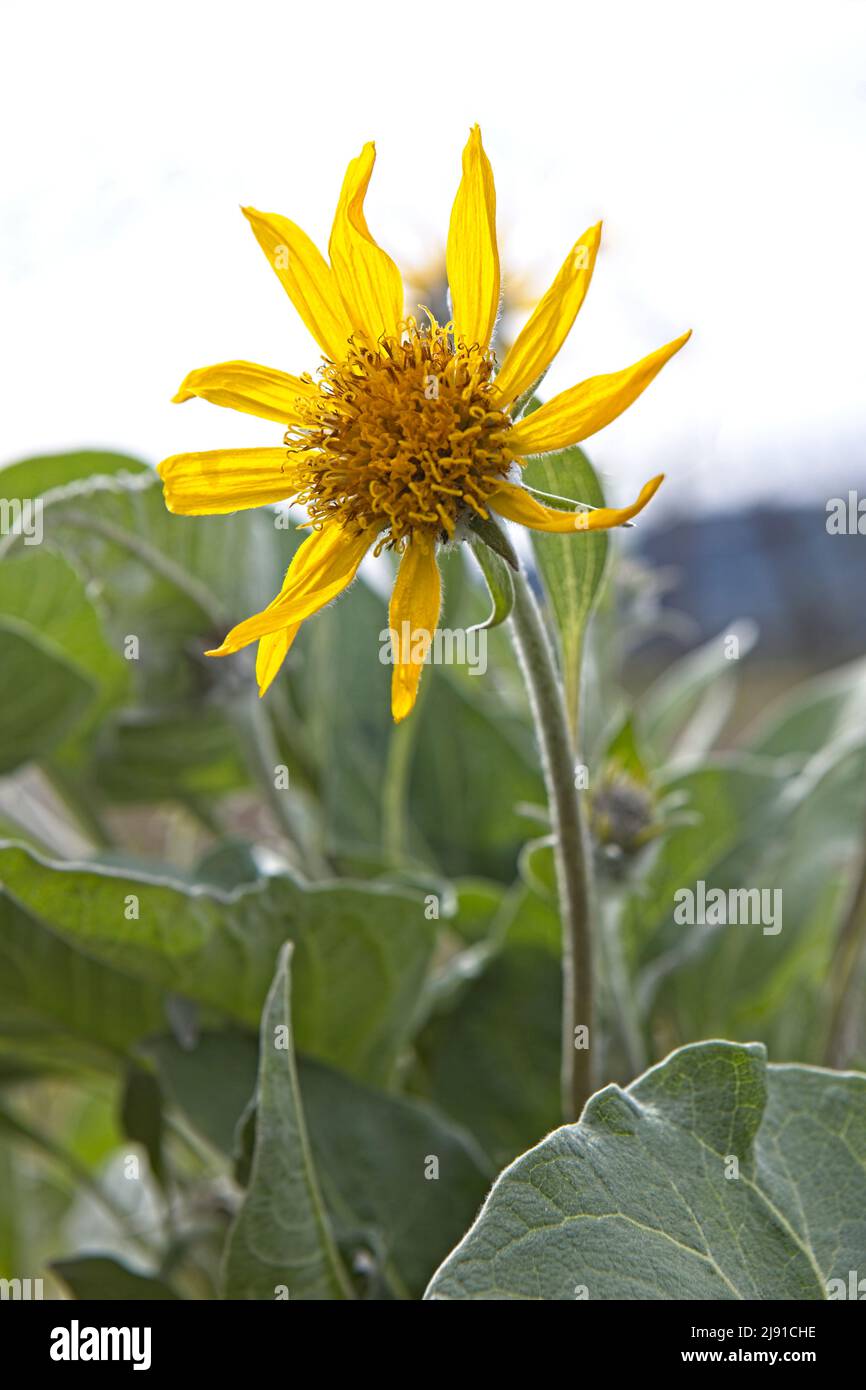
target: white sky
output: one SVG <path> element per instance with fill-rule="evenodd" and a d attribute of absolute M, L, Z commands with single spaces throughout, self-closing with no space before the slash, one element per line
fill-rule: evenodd
<path fill-rule="evenodd" d="M 16 3 L 0 7 L 0 109 L 3 132 L 0 228 L 0 460 L 91 445 L 157 458 L 186 449 L 276 442 L 273 426 L 196 402 L 172 407 L 170 398 L 188 368 L 238 356 L 293 371 L 316 368 L 319 355 L 253 239 L 237 205 L 247 203 L 297 219 L 324 247 L 344 167 L 366 139 L 375 138 L 379 157 L 367 209 L 372 230 L 398 260 L 415 261 L 443 244 L 467 129 L 478 119 L 495 171 L 509 263 L 535 273 L 540 294 L 578 233 L 603 215 L 606 236 L 587 303 L 546 387 L 547 394 L 587 375 L 620 368 L 691 326 L 696 335 L 636 406 L 589 445 L 618 497 L 660 467 L 670 474 L 658 502 L 678 511 L 759 496 L 820 499 L 865 479 L 864 432 L 866 0 L 747 3 L 506 3 L 268 3 Z"/>

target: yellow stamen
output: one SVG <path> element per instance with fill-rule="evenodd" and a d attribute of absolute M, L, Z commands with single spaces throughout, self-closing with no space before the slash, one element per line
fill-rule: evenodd
<path fill-rule="evenodd" d="M 492 387 L 494 361 L 489 350 L 455 341 L 451 329 L 432 322 L 422 327 L 409 318 L 398 336 L 384 335 L 375 346 L 353 337 L 347 358 L 339 364 L 327 361 L 320 372 L 319 395 L 298 402 L 304 423 L 292 426 L 285 437 L 291 461 L 298 457 L 298 502 L 306 506 L 312 523 L 336 522 L 350 533 L 378 531 L 377 553 L 384 548 L 398 548 L 419 532 L 431 540 L 450 538 L 461 520 L 475 514 L 486 515 L 483 502 L 500 487 L 514 458 L 507 443 L 511 422 L 508 413 L 495 405 Z"/>

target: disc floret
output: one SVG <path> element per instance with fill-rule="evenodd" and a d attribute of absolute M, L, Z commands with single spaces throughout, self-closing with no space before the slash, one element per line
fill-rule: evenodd
<path fill-rule="evenodd" d="M 337 522 L 350 533 L 369 532 L 377 535 L 376 551 L 401 547 L 413 534 L 424 533 L 432 540 L 451 540 L 461 520 L 487 516 L 485 500 L 499 489 L 515 457 L 508 449 L 509 414 L 496 405 L 493 392 L 494 357 L 490 350 L 455 339 L 451 326 L 431 322 L 422 326 L 409 317 L 398 336 L 383 335 L 374 346 L 354 336 L 345 359 L 340 364 L 327 360 L 320 370 L 319 394 L 304 401 L 304 424 L 290 428 L 285 440 L 301 483 L 297 501 L 305 506 L 312 523 Z"/>

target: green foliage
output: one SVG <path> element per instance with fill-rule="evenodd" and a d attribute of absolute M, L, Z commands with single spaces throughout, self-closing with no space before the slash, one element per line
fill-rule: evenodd
<path fill-rule="evenodd" d="M 44 544 L 0 540 L 0 1226 L 0 1278 L 42 1271 L 54 1296 L 130 1298 L 314 1298 L 409 1299 L 449 1297 L 599 1298 L 823 1297 L 825 1280 L 863 1265 L 864 1078 L 814 1069 L 826 1059 L 865 1066 L 863 922 L 856 909 L 866 850 L 866 664 L 807 680 L 745 726 L 738 697 L 761 650 L 744 622 L 671 666 L 639 696 L 621 676 L 628 643 L 648 631 L 651 603 L 631 613 L 617 555 L 629 552 L 629 535 L 533 536 L 532 551 L 593 793 L 617 776 L 637 784 L 653 811 L 650 832 L 640 844 L 594 843 L 598 1091 L 578 1125 L 559 1130 L 561 932 L 538 750 L 507 632 L 513 553 L 505 535 L 480 527 L 473 539 L 483 570 L 456 549 L 442 555 L 447 626 L 484 629 L 488 670 L 430 666 L 412 719 L 394 729 L 388 706 L 389 668 L 380 661 L 387 588 L 358 579 L 349 594 L 305 625 L 267 698 L 256 699 L 250 653 L 214 662 L 202 656 L 234 622 L 270 602 L 301 536 L 265 510 L 194 520 L 169 516 L 148 465 L 119 455 L 84 453 L 22 461 L 3 472 L 5 494 L 44 499 Z M 706 892 L 781 892 L 781 928 L 681 921 L 676 896 L 702 883 Z M 585 454 L 575 449 L 530 463 L 526 482 L 549 497 L 603 504 L 602 490 Z M 738 1180 L 720 1174 L 725 1155 L 740 1159 Z M 579 700 L 581 659 L 591 681 Z"/>
<path fill-rule="evenodd" d="M 425 918 L 422 899 L 408 890 L 376 884 L 305 885 L 283 874 L 228 893 L 95 868 L 49 863 L 17 846 L 0 847 L 0 874 L 6 895 L 30 916 L 46 922 L 65 943 L 78 945 L 88 956 L 253 1027 L 257 1025 L 281 942 L 288 938 L 295 942 L 299 1001 L 295 1023 L 300 1045 L 311 1054 L 374 1081 L 387 1079 L 406 1040 L 428 968 L 434 941 L 433 924 Z"/>
<path fill-rule="evenodd" d="M 610 1085 L 591 1098 L 579 1124 L 562 1128 L 524 1155 L 497 1181 L 474 1228 L 433 1278 L 427 1297 L 438 1299 L 824 1299 L 830 1279 L 843 1278 L 863 1259 L 863 1229 L 851 1217 L 866 1201 L 866 1077 L 767 1065 L 764 1049 L 709 1041 L 679 1051 L 624 1090 Z"/>
<path fill-rule="evenodd" d="M 351 1284 L 336 1247 L 330 1222 L 324 1207 L 309 1140 L 295 1063 L 290 1000 L 290 966 L 292 947 L 288 945 L 281 951 L 277 971 L 262 1013 L 259 1076 L 256 1092 L 255 1144 L 246 1196 L 226 1246 L 225 1293 L 228 1298 L 271 1299 L 281 1296 L 297 1299 L 341 1299 L 351 1296 Z M 291 1224 L 286 1223 L 283 1213 L 291 1213 Z"/>

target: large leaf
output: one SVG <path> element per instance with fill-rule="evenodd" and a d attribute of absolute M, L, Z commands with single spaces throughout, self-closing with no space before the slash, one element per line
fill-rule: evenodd
<path fill-rule="evenodd" d="M 420 1297 L 431 1275 L 475 1215 L 493 1176 L 478 1150 L 460 1129 L 428 1106 L 366 1086 L 318 1062 L 299 1057 L 297 1070 L 318 1180 L 338 1244 L 350 1264 L 365 1268 L 371 1296 Z M 152 1042 L 147 1049 L 156 1058 L 163 1086 L 199 1132 L 228 1156 L 239 1156 L 243 1117 L 255 1090 L 256 1048 L 251 1036 L 225 1031 L 204 1033 L 193 1049 L 182 1049 L 168 1036 Z"/>
<path fill-rule="evenodd" d="M 337 1300 L 352 1296 L 351 1286 L 337 1249 L 320 1190 L 302 1106 L 295 1063 L 290 994 L 291 943 L 282 950 L 261 1020 L 259 1077 L 256 1095 L 256 1133 L 249 1188 L 226 1247 L 224 1290 L 227 1298 L 266 1300 L 289 1296 L 292 1300 Z"/>
<path fill-rule="evenodd" d="M 764 1048 L 707 1041 L 676 1052 L 625 1090 L 609 1085 L 590 1100 L 578 1124 L 561 1128 L 519 1159 L 497 1181 L 475 1225 L 434 1277 L 427 1296 L 442 1299 L 639 1299 L 643 1300 L 824 1299 L 829 1279 L 847 1279 L 866 1258 L 866 1076 L 767 1065 Z"/>
<path fill-rule="evenodd" d="M 120 698 L 127 684 L 128 669 L 119 652 L 106 638 L 98 611 L 88 595 L 80 574 L 64 557 L 43 546 L 36 549 L 21 548 L 3 560 L 0 570 L 0 614 L 27 625 L 62 651 L 67 661 L 98 688 L 100 698 L 90 718 L 97 717 L 114 700 Z"/>
<path fill-rule="evenodd" d="M 86 1045 L 85 1054 L 122 1056 L 141 1038 L 164 1025 L 163 992 L 146 979 L 135 979 L 81 951 L 22 910 L 4 895 L 0 895 L 0 1039 L 9 1038 L 19 1053 L 36 1051 L 44 1060 L 64 1064 L 69 1058 L 71 1041 Z"/>
<path fill-rule="evenodd" d="M 144 473 L 148 471 L 148 465 L 137 458 L 105 451 L 91 450 L 54 455 L 36 456 L 6 465 L 0 472 L 0 492 L 7 498 L 36 498 L 56 489 L 63 488 L 93 477 Z"/>
<path fill-rule="evenodd" d="M 433 1271 L 476 1213 L 493 1176 L 483 1157 L 456 1125 L 419 1103 L 375 1091 L 317 1063 L 301 1061 L 301 1086 L 323 1191 L 340 1246 L 353 1255 L 356 1266 L 364 1262 L 373 1286 L 394 1297 L 420 1298 Z"/>
<path fill-rule="evenodd" d="M 77 726 L 95 700 L 96 686 L 54 643 L 14 619 L 5 619 L 0 622 L 0 708 L 3 714 L 0 729 L 0 775 L 7 774 L 28 761 L 45 757 Z"/>
<path fill-rule="evenodd" d="M 0 883 L 7 894 L 60 938 L 94 959 L 215 1008 L 251 1027 L 257 1025 L 280 945 L 288 938 L 296 943 L 295 975 L 298 984 L 297 1033 L 302 1049 L 353 1074 L 379 1081 L 386 1080 L 409 1034 L 434 945 L 437 924 L 426 919 L 422 895 L 381 884 L 340 883 L 310 886 L 284 874 L 232 892 L 202 889 L 101 867 L 52 863 L 14 845 L 0 850 Z"/>

